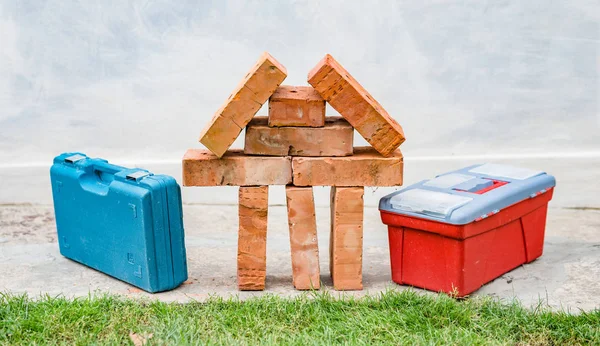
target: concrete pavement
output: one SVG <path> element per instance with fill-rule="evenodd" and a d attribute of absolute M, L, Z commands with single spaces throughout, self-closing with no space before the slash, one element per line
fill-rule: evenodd
<path fill-rule="evenodd" d="M 300 293 L 292 288 L 291 270 L 286 210 L 284 206 L 271 206 L 269 210 L 269 222 L 267 252 L 267 289 L 263 292 L 238 292 L 236 281 L 237 206 L 185 205 L 184 213 L 189 272 L 189 280 L 182 286 L 170 292 L 151 295 L 117 280 L 62 257 L 59 253 L 52 206 L 5 205 L 0 207 L 0 291 L 16 293 L 63 295 L 68 297 L 85 296 L 94 291 L 108 292 L 129 297 L 146 297 L 167 301 L 179 301 L 202 300 L 212 295 L 245 298 L 269 293 L 292 297 Z M 475 295 L 488 295 L 508 299 L 515 297 L 527 306 L 536 305 L 541 300 L 555 308 L 565 308 L 574 311 L 600 308 L 600 209 L 575 209 L 550 207 L 544 253 L 540 259 L 516 269 L 478 290 Z M 377 208 L 369 207 L 365 209 L 364 256 L 364 291 L 343 293 L 355 296 L 378 293 L 389 289 L 405 289 L 391 282 L 386 227 L 381 223 Z M 324 289 L 331 290 L 331 281 L 328 276 L 329 208 L 318 207 L 317 212 L 321 273 Z"/>

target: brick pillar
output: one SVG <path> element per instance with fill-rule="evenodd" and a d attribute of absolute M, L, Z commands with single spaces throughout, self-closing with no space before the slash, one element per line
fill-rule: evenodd
<path fill-rule="evenodd" d="M 299 290 L 316 289 L 320 289 L 320 273 L 317 234 L 314 200 L 312 187 L 298 187 L 287 185 L 286 191 L 291 253 L 293 278 L 294 287 Z"/>
<path fill-rule="evenodd" d="M 330 273 L 333 281 L 333 285 L 336 290 L 361 290 L 363 287 L 362 280 L 363 236 L 363 217 L 364 205 L 363 201 L 364 187 L 334 187 L 331 188 L 331 225 L 330 248 Z"/>
<path fill-rule="evenodd" d="M 268 205 L 268 186 L 261 186 L 257 187 L 239 187 L 239 230 L 238 241 L 237 272 L 238 286 L 240 290 L 262 290 L 265 288 L 266 268 L 266 243 L 267 227 Z"/>

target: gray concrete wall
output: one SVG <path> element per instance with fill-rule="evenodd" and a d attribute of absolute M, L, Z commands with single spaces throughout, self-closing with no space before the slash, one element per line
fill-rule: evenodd
<path fill-rule="evenodd" d="M 50 201 L 44 173 L 54 154 L 76 150 L 117 162 L 168 163 L 166 171 L 176 175 L 177 162 L 188 147 L 202 147 L 196 140 L 200 131 L 262 51 L 268 50 L 289 69 L 286 84 L 306 84 L 306 74 L 326 52 L 335 56 L 404 127 L 408 140 L 402 147 L 405 156 L 430 168 L 407 161 L 407 173 L 411 168 L 418 179 L 440 171 L 449 156 L 466 156 L 486 161 L 506 156 L 517 161 L 522 154 L 532 158 L 557 157 L 550 167 L 574 181 L 590 180 L 585 167 L 600 168 L 600 68 L 600 6 L 597 1 L 351 1 L 296 1 L 292 3 L 248 1 L 24 1 L 0 0 L 0 190 L 0 203 Z M 190 202 L 210 202 L 223 196 L 209 190 L 186 193 Z M 549 170 L 543 160 L 527 162 L 537 168 Z M 581 164 L 563 158 L 584 157 Z M 357 145 L 366 143 L 357 137 Z"/>

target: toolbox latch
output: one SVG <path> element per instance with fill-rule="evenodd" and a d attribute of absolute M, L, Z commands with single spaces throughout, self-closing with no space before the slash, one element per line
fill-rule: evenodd
<path fill-rule="evenodd" d="M 485 178 L 477 178 L 469 182 L 458 185 L 452 190 L 463 192 L 467 192 L 476 194 L 481 195 L 487 192 L 508 184 L 508 182 L 493 179 Z"/>
<path fill-rule="evenodd" d="M 86 156 L 80 154 L 77 154 L 69 156 L 64 159 L 65 162 L 73 164 L 74 163 L 81 160 L 86 159 Z"/>
<path fill-rule="evenodd" d="M 476 194 L 480 194 L 480 195 L 505 185 L 509 183 L 505 181 L 495 180 L 491 179 L 492 183 L 492 184 L 486 187 L 474 192 Z"/>
<path fill-rule="evenodd" d="M 126 179 L 129 180 L 137 181 L 146 176 L 150 175 L 150 172 L 140 170 L 126 175 Z"/>

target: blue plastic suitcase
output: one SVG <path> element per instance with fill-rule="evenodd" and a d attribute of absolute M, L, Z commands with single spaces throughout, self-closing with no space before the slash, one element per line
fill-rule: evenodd
<path fill-rule="evenodd" d="M 130 169 L 110 164 L 106 160 L 89 158 L 82 153 L 66 153 L 56 157 L 50 172 L 60 252 L 64 256 L 150 292 L 159 292 L 175 288 L 187 279 L 187 271 L 180 189 L 174 178 L 164 175 L 155 175 L 143 169 Z"/>

